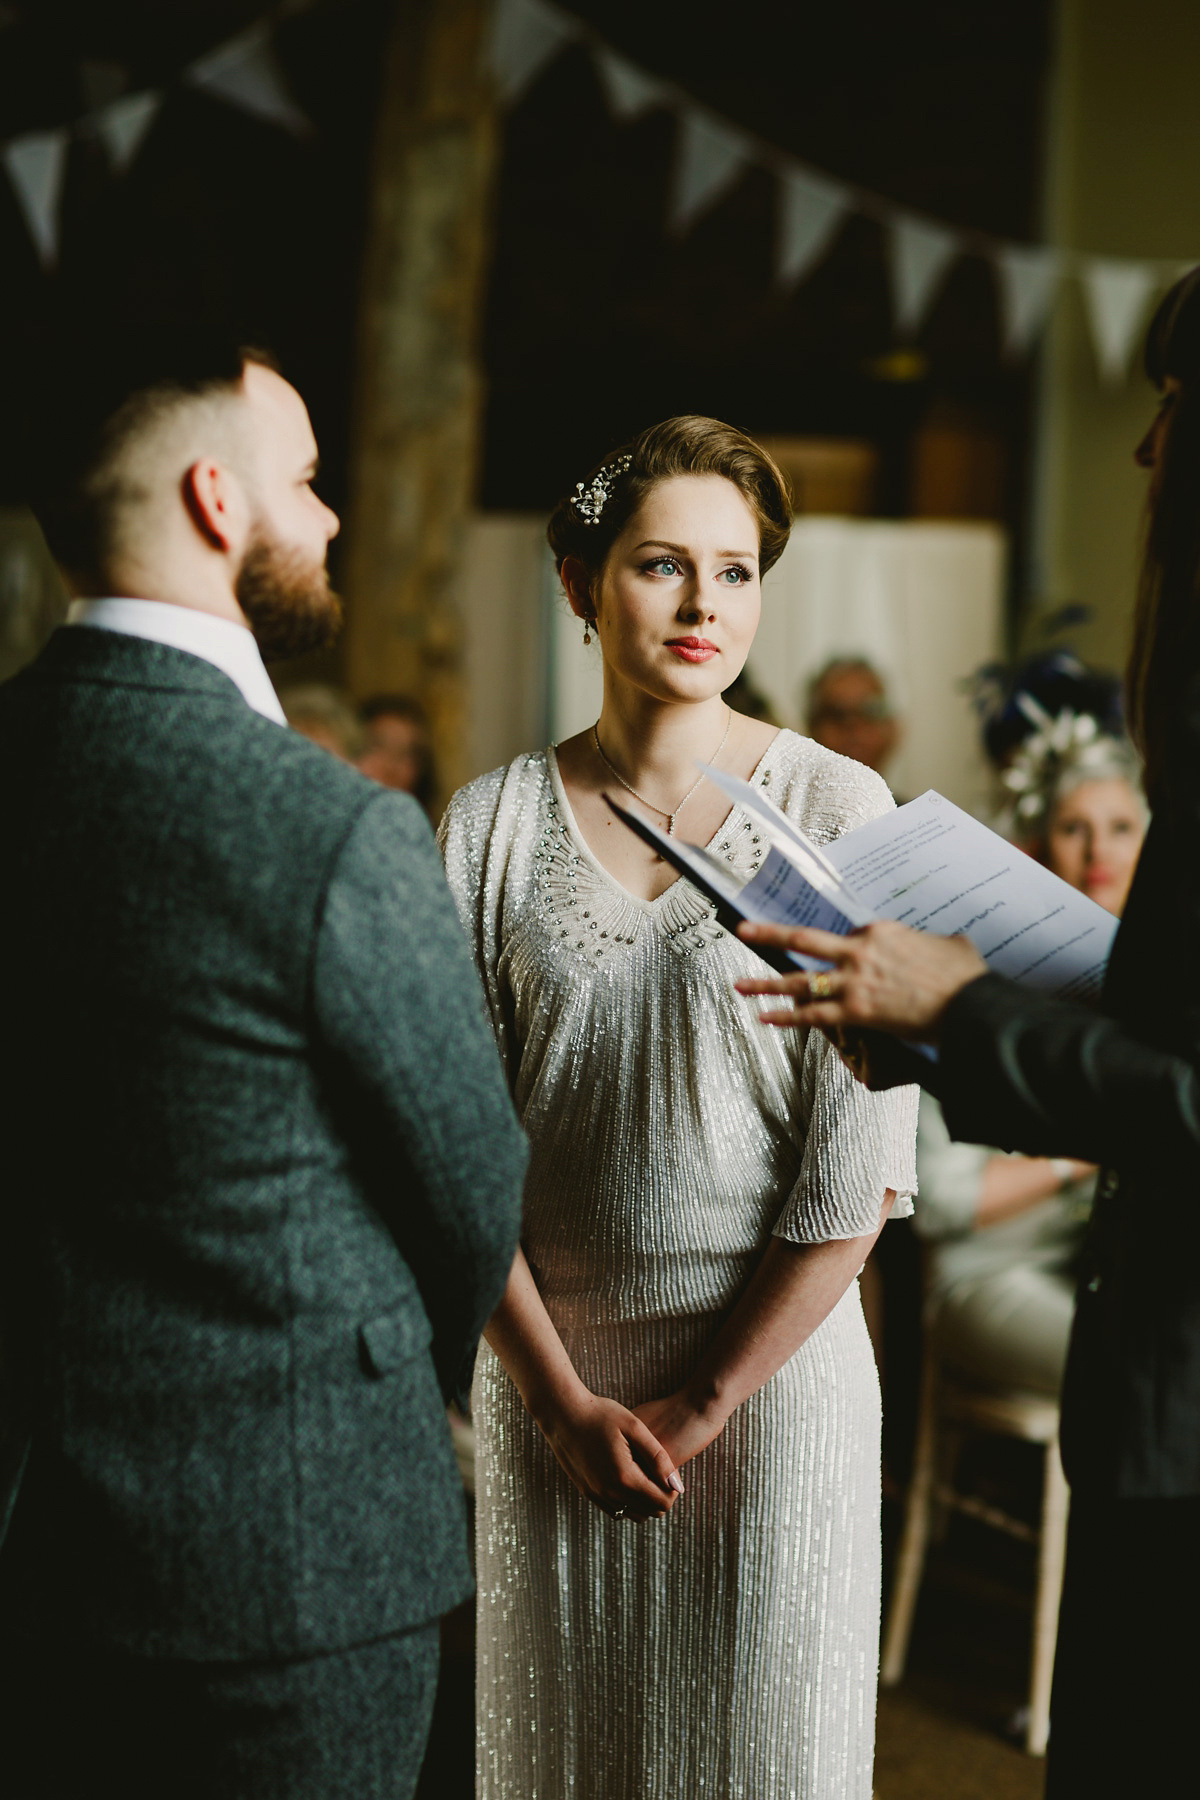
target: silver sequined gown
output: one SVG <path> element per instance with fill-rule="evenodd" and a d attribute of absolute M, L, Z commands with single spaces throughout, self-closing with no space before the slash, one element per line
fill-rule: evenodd
<path fill-rule="evenodd" d="M 578 831 L 551 751 L 523 756 L 456 794 L 440 834 L 451 886 L 475 949 L 518 1110 L 533 1144 L 523 1244 L 547 1308 L 584 1382 L 630 1406 L 681 1385 L 774 1232 L 799 1243 L 854 1236 L 874 1229 L 885 1188 L 914 1192 L 915 1090 L 873 1096 L 853 1082 L 823 1038 L 761 1028 L 731 982 L 762 964 L 717 925 L 706 902 L 682 880 L 652 903 L 633 898 L 599 866 Z M 664 1522 L 640 1526 L 610 1520 L 581 1497 L 562 1473 L 497 1358 L 482 1345 L 472 1395 L 477 1431 L 479 1796 L 498 1800 L 870 1800 L 879 1612 L 879 1391 L 856 1284 L 799 1352 L 733 1415 L 720 1439 L 684 1469 L 687 1493 Z M 880 777 L 790 732 L 779 734 L 753 776 L 816 840 L 827 840 L 892 806 Z M 748 815 L 735 808 L 710 845 L 749 874 L 767 848 Z"/>

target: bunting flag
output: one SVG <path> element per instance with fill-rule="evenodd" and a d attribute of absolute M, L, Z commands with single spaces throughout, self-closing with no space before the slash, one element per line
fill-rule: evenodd
<path fill-rule="evenodd" d="M 1011 244 L 1000 246 L 995 258 L 999 287 L 1002 333 L 1005 353 L 1014 359 L 1026 355 L 1040 331 L 1052 306 L 1061 272 L 1062 257 L 1057 250 L 1045 247 L 1029 247 Z"/>
<path fill-rule="evenodd" d="M 272 51 L 269 23 L 261 22 L 197 60 L 187 71 L 184 79 L 194 87 L 269 123 L 275 124 L 299 136 L 311 132 L 311 123 L 292 98 Z"/>
<path fill-rule="evenodd" d="M 649 111 L 669 104 L 673 97 L 671 87 L 604 47 L 594 50 L 595 66 L 613 113 L 620 119 L 631 120 Z"/>
<path fill-rule="evenodd" d="M 571 42 L 585 42 L 612 114 L 619 122 L 631 121 L 660 106 L 672 108 L 677 118 L 676 155 L 670 186 L 667 224 L 681 236 L 727 192 L 747 165 L 768 168 L 780 183 L 774 271 L 779 282 L 791 287 L 805 278 L 827 250 L 843 217 L 855 210 L 879 221 L 887 231 L 897 333 L 910 338 L 920 327 L 953 259 L 972 247 L 990 257 L 996 265 L 1004 352 L 1014 359 L 1028 354 L 1044 325 L 1062 277 L 1077 274 L 1084 284 L 1098 360 L 1106 379 L 1122 378 L 1150 289 L 1168 276 L 1166 262 L 1084 257 L 1047 247 L 986 240 L 909 212 L 882 197 L 862 193 L 804 167 L 696 105 L 687 95 L 617 52 L 577 17 L 547 0 L 497 0 L 491 53 L 501 99 L 510 104 L 524 93 L 533 77 Z"/>
<path fill-rule="evenodd" d="M 101 109 L 95 116 L 95 126 L 117 173 L 125 173 L 132 164 L 163 103 L 164 95 L 158 91 L 146 91 L 121 98 Z"/>
<path fill-rule="evenodd" d="M 3 160 L 43 267 L 52 267 L 57 259 L 59 243 L 59 209 L 66 168 L 70 134 L 65 127 L 50 131 L 28 134 L 10 141 L 2 149 Z"/>
<path fill-rule="evenodd" d="M 1114 385 L 1124 381 L 1128 371 L 1130 357 L 1150 296 L 1157 284 L 1157 271 L 1153 264 L 1106 258 L 1086 257 L 1080 259 L 1080 274 L 1101 378 Z"/>
<path fill-rule="evenodd" d="M 561 51 L 579 32 L 575 22 L 541 0 L 497 0 L 491 44 L 492 61 L 501 100 L 508 105 L 517 101 L 544 65 Z"/>
<path fill-rule="evenodd" d="M 806 278 L 826 251 L 844 217 L 857 209 L 880 221 L 888 234 L 896 326 L 902 336 L 916 333 L 951 262 L 968 247 L 967 235 L 804 168 L 692 102 L 675 87 L 612 50 L 575 17 L 546 0 L 496 0 L 490 52 L 499 96 L 509 106 L 519 100 L 537 74 L 569 44 L 584 39 L 612 114 L 622 123 L 658 108 L 670 107 L 677 116 L 676 150 L 668 206 L 668 227 L 683 235 L 725 194 L 749 165 L 768 168 L 780 182 L 774 273 L 789 287 Z M 1006 242 L 978 244 L 996 265 L 1004 353 L 1014 358 L 1027 355 L 1044 325 L 1061 279 L 1068 273 L 1080 278 L 1101 377 L 1113 383 L 1123 381 L 1151 294 L 1158 285 L 1177 279 L 1194 264 L 1092 256 Z M 58 259 L 60 206 L 72 129 L 99 135 L 117 175 L 132 166 L 165 100 L 161 90 L 126 93 L 130 73 L 122 63 L 84 62 L 80 71 L 89 112 L 74 125 L 25 135 L 0 145 L 0 155 L 42 264 L 50 269 Z M 296 135 L 310 132 L 311 124 L 293 97 L 273 53 L 271 21 L 263 20 L 201 57 L 182 73 L 184 83 Z M 274 17 L 304 9 L 310 0 L 279 0 Z M 8 13 L 0 0 L 0 28 Z"/>
<path fill-rule="evenodd" d="M 718 119 L 689 108 L 680 116 L 668 218 L 669 228 L 682 235 L 727 191 L 750 161 L 749 147 L 745 137 Z"/>
<path fill-rule="evenodd" d="M 43 266 L 51 268 L 57 260 L 59 241 L 59 211 L 71 132 L 92 133 L 101 138 L 116 174 L 124 173 L 134 161 L 164 102 L 165 93 L 154 89 L 127 95 L 128 69 L 121 63 L 84 60 L 79 69 L 88 112 L 72 125 L 27 134 L 0 145 L 0 155 Z M 259 118 L 298 135 L 311 132 L 311 123 L 292 97 L 272 51 L 270 21 L 262 21 L 198 59 L 181 74 L 185 82 Z M 285 0 L 283 11 L 301 10 L 308 0 Z M 0 3 L 0 28 L 4 21 L 4 7 Z"/>
<path fill-rule="evenodd" d="M 894 305 L 896 324 L 903 334 L 910 335 L 919 329 L 935 290 L 950 263 L 963 249 L 961 238 L 948 228 L 909 214 L 897 212 L 890 221 L 891 259 Z"/>
<path fill-rule="evenodd" d="M 804 170 L 796 165 L 789 165 L 780 175 L 780 210 L 775 273 L 781 282 L 791 285 L 800 281 L 816 263 L 831 241 L 837 227 L 850 209 L 849 192 L 838 184 Z"/>

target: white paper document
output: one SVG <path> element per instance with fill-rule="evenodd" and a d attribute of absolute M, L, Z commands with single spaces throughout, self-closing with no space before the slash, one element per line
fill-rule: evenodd
<path fill-rule="evenodd" d="M 772 839 L 763 867 L 729 901 L 743 917 L 846 932 L 873 919 L 888 918 L 939 935 L 966 934 L 994 972 L 1044 994 L 1087 1002 L 1097 999 L 1118 921 L 1095 902 L 932 790 L 819 849 L 759 789 L 708 767 L 705 772 L 732 800 L 754 815 Z"/>

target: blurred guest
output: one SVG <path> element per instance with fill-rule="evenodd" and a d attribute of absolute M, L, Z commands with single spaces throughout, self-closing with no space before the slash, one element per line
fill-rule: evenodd
<path fill-rule="evenodd" d="M 310 683 L 281 690 L 280 700 L 288 725 L 344 762 L 355 762 L 362 741 L 359 723 L 352 709 L 336 690 L 323 684 Z"/>
<path fill-rule="evenodd" d="M 437 786 L 428 717 L 420 702 L 408 696 L 381 694 L 366 699 L 359 708 L 362 736 L 362 749 L 357 760 L 360 771 L 385 786 L 410 794 L 429 812 Z"/>
<path fill-rule="evenodd" d="M 835 658 L 826 663 L 809 684 L 806 707 L 808 735 L 822 745 L 882 773 L 899 741 L 900 729 L 882 676 L 866 658 L 856 656 Z"/>
<path fill-rule="evenodd" d="M 921 1100 L 918 1148 L 920 1196 L 916 1230 L 933 1245 L 929 1271 L 930 1320 L 942 1354 L 965 1374 L 986 1383 L 1059 1393 L 1074 1307 L 1074 1266 L 1080 1252 L 1096 1183 L 1092 1166 L 1069 1159 L 1010 1156 L 979 1146 L 952 1142 L 938 1102 L 927 1092 Z M 1060 877 L 1120 916 L 1149 821 L 1132 747 L 1102 733 L 1095 718 L 1065 709 L 1053 720 L 1034 704 L 1026 710 L 1038 726 L 1011 755 L 1003 780 L 1015 798 L 1015 835 Z"/>
<path fill-rule="evenodd" d="M 1148 811 L 1140 783 L 1140 767 L 1131 745 L 1103 731 L 1097 718 L 1065 707 L 1055 719 L 1025 696 L 1026 710 L 1035 728 L 1009 756 L 1000 779 L 1011 797 L 1007 834 L 1056 873 L 1119 917 L 1123 911 L 1148 823 Z"/>

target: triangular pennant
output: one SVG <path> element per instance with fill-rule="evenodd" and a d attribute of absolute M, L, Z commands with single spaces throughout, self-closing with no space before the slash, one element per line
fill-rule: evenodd
<path fill-rule="evenodd" d="M 958 235 L 946 228 L 907 214 L 897 213 L 890 220 L 892 273 L 896 323 L 902 333 L 911 334 L 919 328 L 940 278 L 961 248 Z"/>
<path fill-rule="evenodd" d="M 683 233 L 728 189 L 749 161 L 749 147 L 745 138 L 719 120 L 688 107 L 680 116 L 668 222 L 673 230 Z"/>
<path fill-rule="evenodd" d="M 64 127 L 52 131 L 28 134 L 10 141 L 3 148 L 3 161 L 43 266 L 51 267 L 57 259 L 59 236 L 59 207 L 66 168 L 70 134 Z"/>
<path fill-rule="evenodd" d="M 781 174 L 779 227 L 777 240 L 776 273 L 779 280 L 790 284 L 799 281 L 815 264 L 830 242 L 838 224 L 850 208 L 850 197 L 847 191 L 836 183 L 798 168 L 790 167 Z"/>
<path fill-rule="evenodd" d="M 1158 282 L 1155 264 L 1127 260 L 1089 257 L 1081 260 L 1080 272 L 1099 369 L 1104 380 L 1115 384 L 1124 381 L 1128 370 L 1131 350 L 1139 331 L 1149 298 Z"/>
<path fill-rule="evenodd" d="M 95 117 L 96 128 L 117 173 L 124 173 L 132 164 L 163 103 L 163 93 L 156 91 L 146 91 L 117 100 L 102 109 Z"/>
<path fill-rule="evenodd" d="M 578 24 L 541 0 L 498 0 L 494 17 L 491 45 L 492 64 L 500 97 L 506 105 L 515 103 L 542 67 L 578 34 Z"/>
<path fill-rule="evenodd" d="M 264 22 L 256 25 L 197 60 L 186 72 L 185 79 L 193 86 L 259 118 L 302 136 L 311 130 L 311 123 L 290 95 L 271 46 L 270 27 Z"/>
<path fill-rule="evenodd" d="M 672 91 L 669 86 L 603 46 L 593 51 L 595 65 L 612 111 L 621 119 L 633 119 L 648 111 L 669 103 Z"/>
<path fill-rule="evenodd" d="M 1005 244 L 996 252 L 995 262 L 999 286 L 1002 331 L 1005 353 L 1014 359 L 1026 354 L 1044 323 L 1052 306 L 1061 270 L 1061 254 L 1056 249 Z"/>

